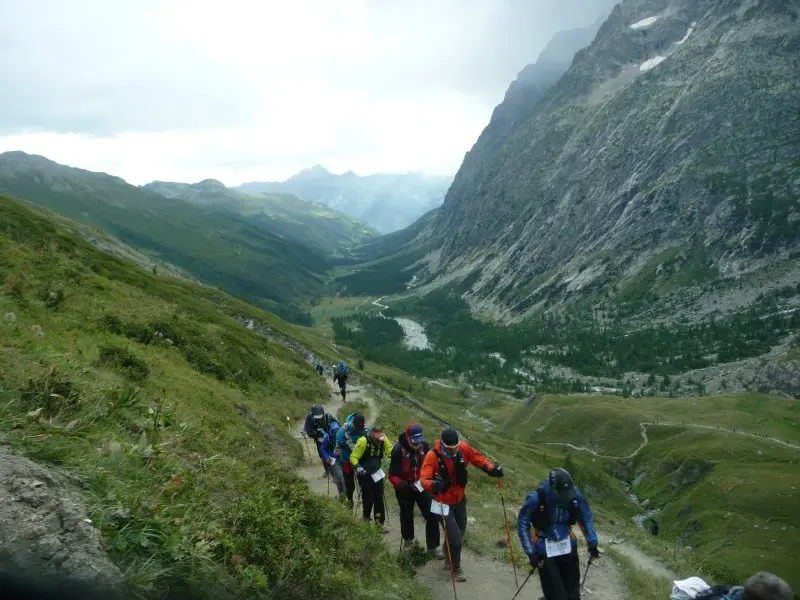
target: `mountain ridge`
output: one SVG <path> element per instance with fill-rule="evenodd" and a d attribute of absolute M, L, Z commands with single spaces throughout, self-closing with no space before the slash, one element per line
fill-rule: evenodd
<path fill-rule="evenodd" d="M 452 178 L 445 176 L 428 176 L 417 173 L 356 175 L 352 170 L 337 176 L 318 164 L 296 174 L 283 182 L 249 182 L 231 189 L 248 193 L 273 192 L 288 192 L 310 201 L 323 204 L 367 223 L 383 234 L 394 232 L 410 225 L 423 214 L 440 205 Z"/>
<path fill-rule="evenodd" d="M 601 290 L 616 296 L 662 252 L 680 253 L 679 264 L 659 275 L 703 281 L 700 274 L 712 260 L 712 276 L 758 270 L 761 264 L 789 260 L 798 240 L 796 179 L 800 124 L 788 107 L 800 97 L 797 82 L 797 9 L 748 0 L 699 4 L 673 0 L 627 0 L 616 6 L 590 46 L 578 51 L 568 71 L 536 101 L 529 116 L 506 127 L 489 124 L 482 137 L 495 136 L 492 145 L 479 140 L 467 156 L 436 217 L 421 237 L 438 245 L 428 258 L 428 281 L 473 278 L 462 294 L 476 312 L 511 321 L 562 302 L 577 302 Z M 742 162 L 741 148 L 748 147 L 749 169 L 729 168 Z M 508 111 L 513 84 L 494 116 Z M 763 178 L 768 172 L 775 183 L 771 188 Z"/>
<path fill-rule="evenodd" d="M 306 245 L 326 260 L 332 256 L 344 253 L 351 246 L 366 242 L 378 236 L 378 232 L 367 224 L 319 203 L 314 203 L 285 192 L 248 194 L 228 187 L 216 180 L 204 180 L 193 184 L 174 182 L 155 181 L 140 187 L 144 189 L 155 191 L 168 197 L 183 200 L 198 206 L 229 212 L 244 219 L 265 232 Z"/>
<path fill-rule="evenodd" d="M 228 291 L 290 319 L 308 320 L 307 314 L 299 306 L 320 294 L 328 263 L 305 245 L 283 238 L 247 223 L 243 217 L 231 213 L 227 214 L 134 186 L 115 176 L 61 165 L 43 157 L 14 152 L 0 155 L 0 193 L 32 202 L 74 219 L 100 228 L 137 250 L 147 252 L 186 271 L 207 283 L 224 286 Z"/>

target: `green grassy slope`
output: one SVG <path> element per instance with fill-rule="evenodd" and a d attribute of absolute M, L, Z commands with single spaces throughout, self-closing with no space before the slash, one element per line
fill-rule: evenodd
<path fill-rule="evenodd" d="M 158 192 L 168 197 L 181 199 L 199 206 L 210 207 L 244 218 L 256 227 L 269 233 L 307 246 L 326 257 L 344 251 L 347 247 L 377 238 L 379 234 L 375 229 L 356 219 L 322 205 L 305 200 L 291 194 L 277 193 L 248 194 L 228 188 L 218 181 L 207 180 L 196 184 L 157 182 L 148 184 L 143 188 Z"/>
<path fill-rule="evenodd" d="M 138 249 L 147 251 L 188 271 L 205 282 L 223 286 L 225 290 L 245 300 L 276 311 L 289 318 L 301 319 L 303 313 L 296 306 L 320 292 L 327 266 L 319 256 L 304 246 L 259 229 L 238 216 L 196 206 L 130 185 L 118 178 L 59 165 L 43 158 L 14 152 L 0 155 L 0 193 L 31 201 L 81 221 L 100 227 Z"/>
<path fill-rule="evenodd" d="M 632 490 L 652 508 L 661 508 L 662 535 L 692 549 L 692 554 L 705 563 L 720 580 L 736 581 L 761 568 L 776 572 L 796 587 L 800 584 L 794 565 L 800 548 L 797 515 L 800 510 L 800 450 L 760 437 L 752 437 L 741 433 L 758 434 L 800 446 L 800 402 L 794 399 L 753 394 L 742 394 L 729 397 L 626 400 L 618 397 L 544 396 L 510 414 L 499 431 L 511 438 L 530 443 L 565 442 L 587 447 L 603 455 L 629 457 L 643 444 L 639 422 L 647 422 L 648 443 L 635 457 L 604 461 L 608 470 L 627 483 L 636 483 Z"/>
<path fill-rule="evenodd" d="M 376 532 L 355 522 L 338 503 L 314 496 L 291 472 L 302 453 L 298 442 L 290 437 L 285 421 L 301 419 L 309 404 L 327 397 L 327 385 L 294 352 L 239 325 L 233 317 L 253 318 L 274 329 L 295 330 L 268 314 L 214 289 L 179 280 L 161 278 L 101 252 L 46 217 L 16 201 L 0 198 L 0 367 L 0 429 L 16 451 L 70 473 L 91 511 L 90 515 L 131 584 L 147 597 L 183 590 L 202 597 L 223 598 L 240 593 L 248 597 L 313 598 L 425 598 L 425 594 L 404 575 Z"/>

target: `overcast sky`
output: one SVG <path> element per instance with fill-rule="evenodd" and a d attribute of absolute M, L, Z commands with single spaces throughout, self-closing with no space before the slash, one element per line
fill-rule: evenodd
<path fill-rule="evenodd" d="M 156 179 L 186 181 L 216 178 L 231 186 L 245 181 L 283 179 L 318 162 L 333 171 L 454 173 L 518 71 L 537 56 L 555 31 L 592 24 L 610 0 L 0 0 L 0 151 L 23 150 L 74 166 L 109 172 L 138 185 Z"/>

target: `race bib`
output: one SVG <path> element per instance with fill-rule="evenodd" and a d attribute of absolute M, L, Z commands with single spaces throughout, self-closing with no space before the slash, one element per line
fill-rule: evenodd
<path fill-rule="evenodd" d="M 563 540 L 557 541 L 545 540 L 546 552 L 547 557 L 553 557 L 565 555 L 571 553 L 571 540 L 569 536 Z"/>
<path fill-rule="evenodd" d="M 423 487 L 420 481 L 418 480 L 414 482 L 414 488 L 421 492 L 423 491 Z"/>
<path fill-rule="evenodd" d="M 435 500 L 432 500 L 430 509 L 430 513 L 445 516 L 449 515 L 449 510 L 450 506 L 446 504 L 440 503 Z"/>
<path fill-rule="evenodd" d="M 379 470 L 372 474 L 371 476 L 374 482 L 378 482 L 379 481 L 385 477 L 385 473 L 380 468 Z"/>

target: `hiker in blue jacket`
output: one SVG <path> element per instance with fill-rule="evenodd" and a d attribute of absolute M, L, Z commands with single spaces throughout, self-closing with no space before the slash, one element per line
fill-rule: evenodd
<path fill-rule="evenodd" d="M 591 510 L 584 496 L 574 484 L 569 472 L 561 468 L 555 468 L 539 487 L 528 495 L 518 515 L 518 533 L 523 549 L 528 556 L 532 568 L 538 567 L 541 585 L 545 600 L 580 600 L 580 569 L 577 547 L 577 539 L 572 529 L 574 523 L 579 525 L 587 542 L 589 554 L 592 560 L 599 558 L 598 539 Z"/>
<path fill-rule="evenodd" d="M 340 451 L 337 461 L 341 466 L 345 485 L 345 491 L 349 508 L 353 508 L 353 497 L 355 489 L 355 471 L 353 466 L 350 461 L 350 456 L 357 441 L 366 434 L 365 420 L 364 416 L 358 413 L 352 413 L 345 419 L 345 425 L 339 428 L 336 439 L 337 443 L 337 447 Z"/>
<path fill-rule="evenodd" d="M 335 483 L 339 496 L 343 497 L 346 491 L 341 464 L 339 458 L 341 451 L 337 444 L 337 435 L 340 428 L 339 424 L 335 421 L 331 423 L 329 431 L 323 437 L 320 448 L 323 462 L 328 466 L 328 470 Z"/>
<path fill-rule="evenodd" d="M 343 360 L 340 360 L 338 366 L 334 369 L 333 376 L 334 382 L 338 383 L 343 402 L 345 401 L 346 395 L 346 386 L 349 373 L 349 368 L 345 364 Z"/>
<path fill-rule="evenodd" d="M 303 432 L 314 441 L 319 456 L 324 468 L 323 477 L 329 477 L 329 465 L 324 461 L 321 450 L 322 439 L 329 430 L 332 423 L 338 423 L 335 417 L 325 412 L 325 408 L 320 404 L 315 404 L 311 407 L 311 411 L 306 417 L 303 429 Z"/>

